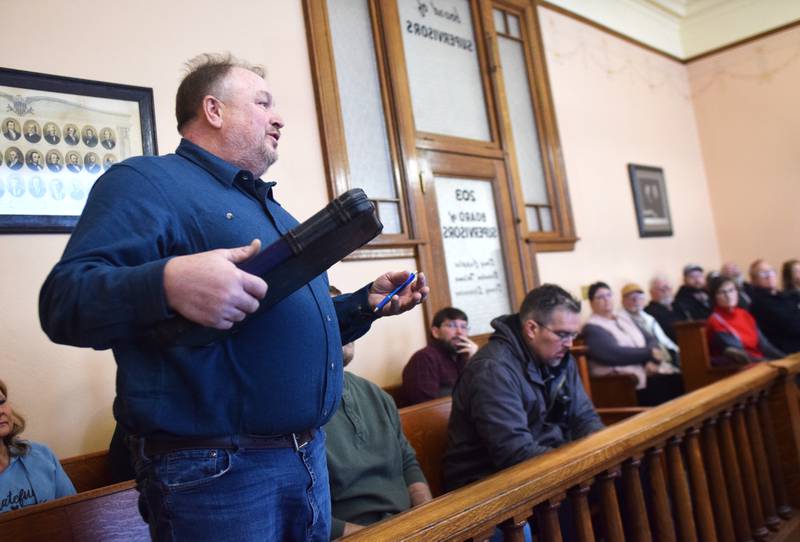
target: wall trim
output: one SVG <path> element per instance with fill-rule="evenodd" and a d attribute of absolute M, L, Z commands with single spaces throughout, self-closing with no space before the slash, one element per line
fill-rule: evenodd
<path fill-rule="evenodd" d="M 576 13 L 567 10 L 546 0 L 537 0 L 537 5 L 551 10 L 593 27 L 606 33 L 656 54 L 679 63 L 685 63 L 684 60 L 671 54 L 667 53 L 633 38 L 619 32 Z"/>
<path fill-rule="evenodd" d="M 766 37 L 795 27 L 800 26 L 800 19 L 772 29 L 735 41 L 723 46 L 683 59 L 658 49 L 585 17 L 554 4 L 546 0 L 536 0 L 537 6 L 541 6 L 578 21 L 658 55 L 685 65 L 698 60 L 759 40 Z"/>
<path fill-rule="evenodd" d="M 703 53 L 692 56 L 682 61 L 685 65 L 695 61 L 712 56 L 717 54 L 761 39 L 774 34 L 800 26 L 800 19 L 794 21 L 781 26 L 754 35 L 708 51 Z"/>

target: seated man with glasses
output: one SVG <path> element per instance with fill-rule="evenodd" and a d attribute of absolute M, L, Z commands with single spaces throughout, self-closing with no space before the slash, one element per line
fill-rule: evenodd
<path fill-rule="evenodd" d="M 487 345 L 482 348 L 466 367 L 454 390 L 446 450 L 443 461 L 443 480 L 446 491 L 454 490 L 602 429 L 603 425 L 584 389 L 575 362 L 569 350 L 580 326 L 580 302 L 556 285 L 545 284 L 531 291 L 522 302 L 519 313 L 501 316 L 491 321 L 494 331 Z"/>
<path fill-rule="evenodd" d="M 751 286 L 751 304 L 749 308 L 759 327 L 769 341 L 780 350 L 788 354 L 800 351 L 800 305 L 795 298 L 778 289 L 777 275 L 773 267 L 763 259 L 758 259 L 751 264 L 750 268 Z"/>
<path fill-rule="evenodd" d="M 468 317 L 461 309 L 447 307 L 434 314 L 429 345 L 413 354 L 402 373 L 402 406 L 407 406 L 450 395 L 457 379 L 467 362 L 478 351 L 478 346 L 468 338 L 469 330 Z"/>

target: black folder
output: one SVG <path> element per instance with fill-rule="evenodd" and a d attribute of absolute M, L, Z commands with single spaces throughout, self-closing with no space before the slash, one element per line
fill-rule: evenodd
<path fill-rule="evenodd" d="M 330 267 L 377 236 L 383 228 L 373 205 L 361 189 L 351 189 L 335 199 L 324 208 L 265 248 L 261 252 L 238 266 L 244 271 L 261 277 L 268 283 L 268 291 L 255 314 L 265 311 L 325 271 Z M 245 326 L 253 315 L 249 316 L 228 330 L 219 330 L 201 326 L 179 316 L 160 323 L 153 330 L 154 339 L 162 345 L 189 346 L 202 346 L 224 337 Z"/>

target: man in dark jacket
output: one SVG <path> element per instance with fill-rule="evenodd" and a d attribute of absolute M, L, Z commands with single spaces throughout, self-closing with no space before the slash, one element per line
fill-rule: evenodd
<path fill-rule="evenodd" d="M 795 299 L 778 290 L 777 274 L 770 264 L 764 260 L 760 259 L 752 263 L 750 269 L 752 302 L 749 309 L 766 338 L 779 349 L 788 354 L 800 351 L 800 306 Z"/>
<path fill-rule="evenodd" d="M 585 392 L 569 349 L 580 328 L 580 303 L 560 287 L 546 284 L 531 291 L 522 303 L 519 313 L 498 317 L 491 323 L 495 330 L 489 341 L 467 365 L 453 393 L 453 404 L 448 430 L 447 447 L 443 462 L 444 485 L 447 490 L 453 490 L 601 429 L 603 425 Z"/>
<path fill-rule="evenodd" d="M 689 264 L 684 267 L 683 271 L 684 283 L 678 291 L 673 304 L 674 311 L 679 315 L 681 320 L 706 320 L 710 315 L 712 311 L 708 294 L 706 290 L 706 279 L 702 267 L 696 264 Z"/>
<path fill-rule="evenodd" d="M 651 301 L 643 310 L 653 316 L 670 339 L 677 342 L 677 336 L 674 329 L 673 324 L 681 320 L 681 316 L 675 311 L 673 304 L 673 289 L 669 279 L 663 276 L 655 276 L 650 283 L 650 291 Z"/>

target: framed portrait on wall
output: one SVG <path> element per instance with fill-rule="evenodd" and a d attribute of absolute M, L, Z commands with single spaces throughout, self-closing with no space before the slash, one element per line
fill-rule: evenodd
<path fill-rule="evenodd" d="M 135 155 L 152 155 L 157 153 L 152 89 L 0 68 L 0 233 L 17 233 L 68 232 L 73 228 L 84 207 L 89 191 L 98 177 L 115 163 Z"/>
<path fill-rule="evenodd" d="M 664 173 L 662 168 L 633 164 L 628 164 L 628 169 L 632 190 L 638 228 L 640 237 L 665 236 L 673 236 L 673 230 L 666 188 Z"/>

